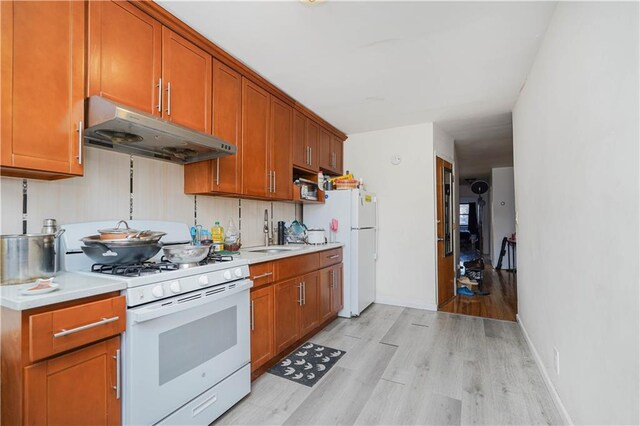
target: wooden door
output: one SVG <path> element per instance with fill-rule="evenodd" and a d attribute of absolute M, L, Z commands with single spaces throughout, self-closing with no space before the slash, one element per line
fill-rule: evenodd
<path fill-rule="evenodd" d="M 454 271 L 453 232 L 453 216 L 454 212 L 453 199 L 453 169 L 450 163 L 436 156 L 436 160 L 437 230 L 437 257 L 438 289 L 438 306 L 442 306 L 455 296 Z"/>
<path fill-rule="evenodd" d="M 40 425 L 117 425 L 121 424 L 121 407 L 115 387 L 122 382 L 118 378 L 116 355 L 120 347 L 120 337 L 116 337 L 30 366 L 25 368 L 25 424 Z"/>
<path fill-rule="evenodd" d="M 85 16 L 85 3 L 76 1 L 40 2 L 11 2 L 5 1 L 1 3 L 2 26 L 1 30 L 2 40 L 1 79 L 2 93 L 1 116 L 1 166 L 65 174 L 82 175 L 84 159 L 82 155 L 82 130 L 84 118 Z"/>
<path fill-rule="evenodd" d="M 304 168 L 308 168 L 306 137 L 306 118 L 303 114 L 296 110 L 294 110 L 293 141 L 293 146 L 292 150 L 293 156 L 293 165 L 299 167 Z"/>
<path fill-rule="evenodd" d="M 160 23 L 128 2 L 118 1 L 89 1 L 88 44 L 89 48 L 88 63 L 88 96 L 98 95 L 154 115 L 161 115 L 160 96 L 161 92 L 160 79 L 161 75 L 162 27 Z"/>
<path fill-rule="evenodd" d="M 318 150 L 318 154 L 319 158 L 318 160 L 320 168 L 327 171 L 334 171 L 333 163 L 332 140 L 332 135 L 322 127 L 319 129 Z"/>
<path fill-rule="evenodd" d="M 308 333 L 320 324 L 320 300 L 319 295 L 320 291 L 319 286 L 320 281 L 318 271 L 313 272 L 302 276 L 303 288 L 303 300 L 301 308 L 301 329 L 300 336 L 303 336 Z"/>
<path fill-rule="evenodd" d="M 163 106 L 163 118 L 201 132 L 211 133 L 211 105 L 212 59 L 210 55 L 187 40 L 163 26 L 162 31 L 162 77 L 164 89 Z"/>
<path fill-rule="evenodd" d="M 343 141 L 336 137 L 332 136 L 331 146 L 331 150 L 333 157 L 333 170 L 337 175 L 341 175 L 344 173 L 343 168 L 344 168 L 343 163 Z"/>
<path fill-rule="evenodd" d="M 315 122 L 307 118 L 306 123 L 306 144 L 308 148 L 309 152 L 308 157 L 307 168 L 313 171 L 319 171 L 318 153 L 318 149 L 319 133 L 320 129 L 319 125 Z"/>
<path fill-rule="evenodd" d="M 301 293 L 301 279 L 294 278 L 274 285 L 275 323 L 275 353 L 278 354 L 297 341 L 300 335 L 300 315 Z"/>
<path fill-rule="evenodd" d="M 268 154 L 270 102 L 270 94 L 259 86 L 243 77 L 242 97 L 242 193 L 248 195 L 266 197 L 268 193 L 269 170 L 268 165 Z"/>
<path fill-rule="evenodd" d="M 319 271 L 319 277 L 320 281 L 319 286 L 319 321 L 322 323 L 331 317 L 333 312 L 331 299 L 333 291 L 334 282 L 333 281 L 334 274 L 333 273 L 333 267 L 328 267 Z"/>
<path fill-rule="evenodd" d="M 274 297 L 273 286 L 270 286 L 251 291 L 251 316 L 250 320 L 251 332 L 251 368 L 252 372 L 259 368 L 275 356 L 274 347 Z"/>
<path fill-rule="evenodd" d="M 292 152 L 293 108 L 287 104 L 272 96 L 271 99 L 271 119 L 270 142 L 269 146 L 270 164 L 269 170 L 271 174 L 270 195 L 273 198 L 287 200 L 292 199 Z"/>
<path fill-rule="evenodd" d="M 221 158 L 213 161 L 216 168 L 216 192 L 231 193 L 236 194 L 241 192 L 241 176 L 242 159 L 241 138 L 242 124 L 241 120 L 242 108 L 242 79 L 240 74 L 215 59 L 213 65 L 213 134 L 238 148 L 235 155 Z"/>
<path fill-rule="evenodd" d="M 333 271 L 333 276 L 332 281 L 333 281 L 331 302 L 332 304 L 332 314 L 335 315 L 343 308 L 343 265 L 342 263 L 332 267 Z"/>

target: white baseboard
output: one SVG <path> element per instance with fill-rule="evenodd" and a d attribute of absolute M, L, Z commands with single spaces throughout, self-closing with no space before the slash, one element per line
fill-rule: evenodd
<path fill-rule="evenodd" d="M 415 303 L 414 301 L 410 301 L 399 299 L 386 298 L 376 298 L 374 303 L 391 305 L 412 308 L 433 311 L 437 311 L 437 305 L 433 304 L 425 303 Z"/>
<path fill-rule="evenodd" d="M 572 425 L 574 424 L 561 399 L 543 364 L 541 359 L 529 336 L 523 323 L 519 315 L 517 313 L 516 317 L 519 325 L 522 331 L 528 346 L 532 353 L 535 362 L 539 370 L 557 408 L 565 425 Z"/>

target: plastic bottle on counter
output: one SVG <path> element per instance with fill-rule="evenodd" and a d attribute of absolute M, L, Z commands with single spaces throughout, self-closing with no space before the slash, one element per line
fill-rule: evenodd
<path fill-rule="evenodd" d="M 241 245 L 240 242 L 240 236 L 239 231 L 234 222 L 232 218 L 229 222 L 225 235 L 224 242 L 224 249 L 228 251 L 238 251 Z"/>
<path fill-rule="evenodd" d="M 213 251 L 216 252 L 224 250 L 224 230 L 219 221 L 216 221 L 214 226 L 211 229 L 211 238 L 213 245 Z"/>

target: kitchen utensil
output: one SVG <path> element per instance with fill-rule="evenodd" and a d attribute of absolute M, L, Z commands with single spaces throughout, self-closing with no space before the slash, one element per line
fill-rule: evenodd
<path fill-rule="evenodd" d="M 180 268 L 185 268 L 195 266 L 209 254 L 210 246 L 206 246 L 202 245 L 198 246 L 194 245 L 174 245 L 163 247 L 164 254 L 168 261 L 181 265 Z"/>
<path fill-rule="evenodd" d="M 30 234 L 2 235 L 0 243 L 0 285 L 20 284 L 34 281 L 39 278 L 53 277 L 56 273 L 57 257 L 56 253 L 57 239 L 65 230 L 61 230 L 54 234 Z"/>
<path fill-rule="evenodd" d="M 131 229 L 126 221 L 122 220 L 117 223 L 116 228 L 110 228 L 102 229 L 98 230 L 101 239 L 104 240 L 119 239 L 123 239 L 129 236 L 137 234 L 140 231 L 133 229 Z M 119 228 L 124 224 L 125 228 Z"/>
<path fill-rule="evenodd" d="M 295 219 L 287 230 L 287 243 L 305 243 L 305 240 L 307 228 L 302 224 Z"/>
<path fill-rule="evenodd" d="M 82 238 L 81 241 L 86 245 L 90 245 L 100 243 L 108 245 L 123 246 L 145 244 L 143 243 L 151 244 L 156 243 L 167 233 L 152 231 L 143 231 L 125 238 L 104 240 L 100 235 L 94 235 Z"/>
<path fill-rule="evenodd" d="M 325 229 L 308 229 L 306 235 L 306 243 L 313 245 L 325 244 L 326 242 L 325 233 Z"/>
<path fill-rule="evenodd" d="M 81 248 L 84 253 L 91 258 L 94 262 L 102 264 L 129 264 L 140 263 L 150 259 L 158 253 L 162 247 L 161 242 L 151 243 L 130 244 L 125 246 L 112 245 L 96 242 L 88 246 L 82 246 Z"/>
<path fill-rule="evenodd" d="M 338 220 L 332 217 L 330 225 L 330 229 L 331 233 L 330 234 L 330 238 L 331 242 L 336 242 L 336 234 L 338 230 Z"/>

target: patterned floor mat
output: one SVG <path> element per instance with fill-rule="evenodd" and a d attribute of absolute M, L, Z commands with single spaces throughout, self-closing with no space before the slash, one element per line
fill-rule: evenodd
<path fill-rule="evenodd" d="M 316 344 L 310 342 L 306 342 L 280 361 L 276 365 L 269 369 L 269 373 L 276 375 L 307 386 L 311 387 L 321 379 L 336 363 L 346 352 L 344 351 Z"/>

